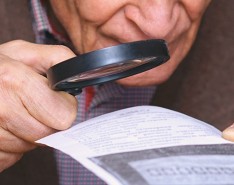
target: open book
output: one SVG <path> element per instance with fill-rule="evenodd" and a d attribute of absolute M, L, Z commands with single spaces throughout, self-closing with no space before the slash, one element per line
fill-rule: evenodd
<path fill-rule="evenodd" d="M 219 185 L 234 184 L 234 145 L 221 137 L 221 132 L 215 128 L 201 121 L 177 112 L 162 108 L 153 106 L 140 106 L 129 108 L 106 114 L 89 120 L 79 124 L 65 131 L 62 131 L 37 141 L 62 151 L 75 159 L 106 182 L 112 185 L 174 185 Z"/>

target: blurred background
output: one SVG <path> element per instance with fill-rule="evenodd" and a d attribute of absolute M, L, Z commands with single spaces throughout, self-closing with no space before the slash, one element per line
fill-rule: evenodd
<path fill-rule="evenodd" d="M 202 21 L 200 29 L 196 41 L 188 55 L 171 78 L 165 83 L 159 87 L 151 104 L 164 107 L 178 111 L 194 117 L 209 123 L 215 126 L 221 130 L 225 128 L 232 123 L 234 123 L 234 10 L 234 0 L 213 0 L 210 5 Z M 14 166 L 0 174 L 0 185 L 44 185 L 48 185 L 56 184 L 56 180 L 57 176 L 54 170 L 55 164 L 50 148 L 40 148 L 25 155 L 23 159 Z M 30 15 L 27 0 L 16 1 L 14 0 L 0 0 L 0 43 L 16 39 L 21 39 L 34 42 L 34 37 L 32 30 Z"/>

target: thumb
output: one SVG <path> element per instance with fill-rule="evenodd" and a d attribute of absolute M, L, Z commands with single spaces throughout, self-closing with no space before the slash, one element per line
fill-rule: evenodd
<path fill-rule="evenodd" d="M 233 124 L 227 128 L 223 131 L 222 136 L 223 138 L 229 140 L 229 141 L 233 141 L 234 143 L 234 124 Z"/>
<path fill-rule="evenodd" d="M 16 41 L 11 41 L 4 44 L 0 45 L 0 53 L 1 53 L 17 61 L 19 61 L 29 66 L 38 73 L 43 74 L 52 66 L 63 61 L 76 56 L 75 55 L 69 48 L 61 45 L 45 45 L 32 43 L 20 40 L 14 40 Z"/>

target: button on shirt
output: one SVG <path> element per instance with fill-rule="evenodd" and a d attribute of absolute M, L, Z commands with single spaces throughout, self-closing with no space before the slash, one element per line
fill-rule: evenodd
<path fill-rule="evenodd" d="M 73 124 L 77 124 L 91 118 L 107 113 L 121 109 L 134 106 L 141 105 L 145 105 L 149 104 L 155 91 L 155 86 L 139 88 L 140 87 L 125 87 L 118 84 L 114 82 L 110 82 L 104 84 L 86 88 L 81 94 L 77 96 L 78 102 L 78 110 L 77 117 Z M 101 185 L 106 184 L 91 172 L 85 168 L 80 164 L 69 156 L 59 151 L 55 150 L 54 153 L 56 159 L 57 165 L 57 170 L 59 178 L 59 184 L 64 185 Z M 33 18 L 33 26 L 36 38 L 36 43 L 55 44 L 60 44 L 69 45 L 67 41 L 59 34 L 52 27 L 46 14 L 46 10 L 43 4 L 40 0 L 31 0 L 30 2 Z"/>

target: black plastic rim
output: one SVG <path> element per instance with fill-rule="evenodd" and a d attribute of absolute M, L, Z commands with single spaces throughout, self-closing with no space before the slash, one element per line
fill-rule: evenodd
<path fill-rule="evenodd" d="M 49 81 L 52 88 L 56 90 L 69 92 L 71 94 L 75 95 L 80 93 L 84 87 L 103 83 L 123 78 L 140 73 L 158 66 L 170 59 L 167 46 L 165 40 L 145 40 L 143 41 L 139 41 L 122 44 L 115 46 L 109 47 L 84 54 L 78 56 L 67 60 L 51 67 L 47 72 L 47 77 Z M 66 82 L 66 79 L 68 79 L 88 71 L 98 69 L 108 65 L 121 63 L 125 61 L 141 59 L 145 59 L 146 58 L 156 58 L 149 62 L 128 70 L 118 73 L 91 79 L 89 79 L 77 82 Z"/>

